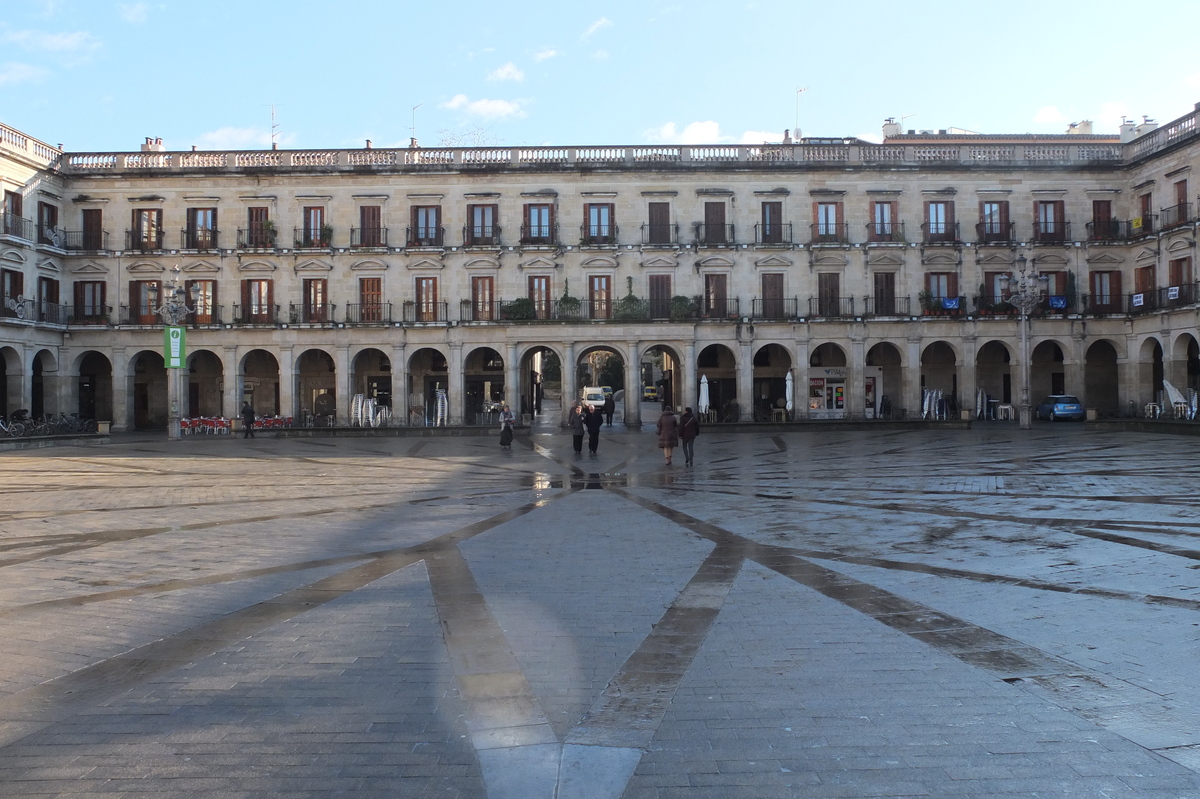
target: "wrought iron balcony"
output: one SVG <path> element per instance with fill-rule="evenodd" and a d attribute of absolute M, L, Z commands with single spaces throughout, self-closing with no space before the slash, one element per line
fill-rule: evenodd
<path fill-rule="evenodd" d="M 242 228 L 237 230 L 237 248 L 241 250 L 271 250 L 276 248 L 276 231 L 274 227 L 258 226 L 253 226 L 249 228 Z"/>
<path fill-rule="evenodd" d="M 296 304 L 289 304 L 289 324 L 328 324 L 333 322 L 336 306 L 328 303 L 306 303 Z"/>
<path fill-rule="evenodd" d="M 873 243 L 905 243 L 904 222 L 872 222 L 867 224 L 867 241 Z"/>
<path fill-rule="evenodd" d="M 1103 219 L 1086 223 L 1088 242 L 1122 242 L 1130 239 L 1130 223 L 1113 219 Z"/>
<path fill-rule="evenodd" d="M 554 246 L 558 244 L 557 224 L 537 224 L 533 225 L 523 224 L 520 230 L 520 244 L 530 246 Z"/>
<path fill-rule="evenodd" d="M 1181 285 L 1166 287 L 1159 289 L 1158 306 L 1164 308 L 1185 306 L 1197 302 L 1197 283 L 1186 283 Z"/>
<path fill-rule="evenodd" d="M 0 215 L 0 235 L 12 236 L 30 241 L 34 240 L 36 227 L 31 220 L 7 212 Z"/>
<path fill-rule="evenodd" d="M 952 224 L 924 222 L 921 226 L 923 244 L 959 244 L 959 223 L 956 222 Z"/>
<path fill-rule="evenodd" d="M 1010 222 L 1003 224 L 993 221 L 985 221 L 975 224 L 977 244 L 984 244 L 1011 243 L 1015 241 L 1015 223 Z"/>
<path fill-rule="evenodd" d="M 641 229 L 641 242 L 643 246 L 675 246 L 679 244 L 678 236 L 679 224 L 669 223 L 671 224 L 642 224 Z"/>
<path fill-rule="evenodd" d="M 356 228 L 352 227 L 350 231 L 350 248 L 386 248 L 388 244 L 388 228 L 382 227 Z"/>
<path fill-rule="evenodd" d="M 499 246 L 501 242 L 501 226 L 475 225 L 468 225 L 463 227 L 463 241 L 465 247 L 492 247 Z"/>
<path fill-rule="evenodd" d="M 1127 299 L 1126 295 L 1114 294 L 1101 295 L 1085 294 L 1081 296 L 1081 312 L 1088 315 L 1124 314 Z"/>
<path fill-rule="evenodd" d="M 1151 289 L 1143 292 L 1137 292 L 1127 295 L 1126 304 L 1126 314 L 1135 315 L 1153 312 L 1160 307 L 1159 300 L 1160 299 L 1159 290 L 1155 289 Z"/>
<path fill-rule="evenodd" d="M 1017 308 L 1008 302 L 1004 296 L 997 296 L 989 294 L 975 296 L 975 313 L 982 316 L 1010 316 L 1019 313 Z"/>
<path fill-rule="evenodd" d="M 273 326 L 280 323 L 279 315 L 280 305 L 252 304 L 246 305 L 233 305 L 233 320 L 234 324 L 247 325 L 268 325 Z"/>
<path fill-rule="evenodd" d="M 823 318 L 836 318 L 853 317 L 855 313 L 855 304 L 853 298 L 830 296 L 824 297 L 809 297 L 808 313 L 810 317 Z"/>
<path fill-rule="evenodd" d="M 602 225 L 583 224 L 580 230 L 580 246 L 616 246 L 619 230 L 616 224 Z"/>
<path fill-rule="evenodd" d="M 219 230 L 214 228 L 189 228 L 181 231 L 181 249 L 194 250 L 213 250 L 219 248 Z"/>
<path fill-rule="evenodd" d="M 740 319 L 740 298 L 709 298 L 705 297 L 699 309 L 699 316 L 703 319 Z"/>
<path fill-rule="evenodd" d="M 753 298 L 751 317 L 755 319 L 788 319 L 799 318 L 799 303 L 798 298 Z"/>
<path fill-rule="evenodd" d="M 1161 209 L 1159 216 L 1159 221 L 1160 225 L 1163 230 L 1192 222 L 1194 218 L 1192 214 L 1192 203 L 1184 202 L 1173 206 Z"/>
<path fill-rule="evenodd" d="M 44 245 L 54 247 L 61 249 L 65 249 L 65 244 L 66 234 L 64 230 L 55 226 L 44 226 L 38 223 L 36 242 L 40 245 Z"/>
<path fill-rule="evenodd" d="M 899 297 L 886 296 L 866 297 L 864 301 L 864 315 L 868 317 L 883 317 L 910 316 L 911 297 Z"/>
<path fill-rule="evenodd" d="M 408 323 L 443 323 L 448 321 L 448 303 L 444 301 L 433 302 L 425 301 L 419 303 L 414 301 L 404 301 L 403 306 L 403 322 Z"/>
<path fill-rule="evenodd" d="M 1070 222 L 1035 220 L 1033 224 L 1033 242 L 1043 244 L 1060 244 L 1070 241 Z"/>
<path fill-rule="evenodd" d="M 922 296 L 920 299 L 923 316 L 948 317 L 962 317 L 966 315 L 968 309 L 967 298 L 963 296 L 953 297 L 936 297 Z"/>
<path fill-rule="evenodd" d="M 695 244 L 699 247 L 723 247 L 736 244 L 734 224 L 711 225 L 703 223 L 695 223 Z"/>
<path fill-rule="evenodd" d="M 107 306 L 85 304 L 73 306 L 69 320 L 69 325 L 92 326 L 109 324 L 112 317 L 112 306 Z"/>
<path fill-rule="evenodd" d="M 162 228 L 157 228 L 152 230 L 127 230 L 125 250 L 146 252 L 163 250 L 164 237 Z"/>
<path fill-rule="evenodd" d="M 792 223 L 759 223 L 754 226 L 756 244 L 762 246 L 787 246 L 793 244 Z"/>
<path fill-rule="evenodd" d="M 327 249 L 332 247 L 333 230 L 332 226 L 325 226 L 318 230 L 306 228 L 294 228 L 294 247 L 298 249 Z"/>
<path fill-rule="evenodd" d="M 1151 235 L 1157 230 L 1157 215 L 1149 214 L 1131 219 L 1129 224 L 1130 228 L 1130 239 Z"/>
<path fill-rule="evenodd" d="M 848 227 L 847 223 L 827 223 L 815 223 L 810 226 L 811 235 L 810 244 L 849 244 Z"/>
<path fill-rule="evenodd" d="M 64 248 L 70 252 L 99 252 L 108 250 L 107 242 L 108 231 L 88 230 L 82 231 L 64 231 Z"/>
<path fill-rule="evenodd" d="M 347 324 L 362 325 L 384 324 L 388 325 L 392 324 L 392 304 L 384 302 L 370 302 L 362 303 L 348 304 L 345 320 Z"/>
<path fill-rule="evenodd" d="M 474 300 L 464 299 L 460 301 L 459 320 L 465 322 L 492 322 L 499 320 L 499 301 L 479 299 Z"/>

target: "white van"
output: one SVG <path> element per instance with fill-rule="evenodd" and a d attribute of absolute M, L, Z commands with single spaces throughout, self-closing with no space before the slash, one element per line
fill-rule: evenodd
<path fill-rule="evenodd" d="M 605 395 L 601 387 L 597 386 L 589 386 L 583 388 L 581 395 L 581 401 L 584 406 L 592 405 L 599 409 L 603 407 L 605 400 Z"/>

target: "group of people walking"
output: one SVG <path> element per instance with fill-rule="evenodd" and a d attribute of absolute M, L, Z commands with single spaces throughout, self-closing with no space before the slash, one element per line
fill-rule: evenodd
<path fill-rule="evenodd" d="M 694 441 L 701 431 L 698 418 L 689 406 L 680 417 L 676 417 L 672 408 L 668 406 L 664 410 L 657 423 L 658 447 L 663 450 L 665 465 L 672 465 L 673 450 L 682 444 L 686 466 L 692 466 L 694 459 Z"/>
<path fill-rule="evenodd" d="M 603 409 L 598 409 L 593 405 L 582 406 L 576 403 L 572 408 L 568 423 L 573 439 L 573 446 L 575 454 L 582 454 L 582 448 L 584 433 L 588 435 L 589 452 L 592 456 L 597 454 L 599 439 L 599 432 L 604 423 L 604 414 Z M 611 427 L 611 414 L 608 421 Z"/>

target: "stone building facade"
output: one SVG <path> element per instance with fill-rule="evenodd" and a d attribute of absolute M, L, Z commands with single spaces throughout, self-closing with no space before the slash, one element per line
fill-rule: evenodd
<path fill-rule="evenodd" d="M 232 417 L 247 398 L 260 414 L 345 424 L 355 394 L 375 397 L 400 424 L 429 424 L 441 389 L 451 425 L 483 422 L 489 403 L 503 398 L 525 414 L 535 410 L 543 354 L 557 355 L 568 404 L 591 352 L 616 351 L 625 362 L 625 419 L 638 424 L 644 359 L 655 352 L 674 405 L 696 405 L 703 380 L 717 419 L 860 418 L 884 411 L 918 413 L 924 389 L 939 389 L 956 406 L 974 412 L 979 388 L 1002 404 L 1016 403 L 1020 380 L 1019 318 L 1006 301 L 1002 275 L 1022 266 L 1047 276 L 1047 297 L 1029 321 L 1032 396 L 1072 392 L 1103 415 L 1138 411 L 1161 394 L 1164 380 L 1182 389 L 1198 387 L 1195 191 L 1200 185 L 1199 110 L 1163 126 L 1123 126 L 1120 135 L 987 135 L 886 129 L 882 145 L 851 139 L 808 139 L 780 145 L 442 148 L 172 152 L 151 140 L 134 152 L 69 153 L 0 126 L 0 184 L 5 202 L 0 244 L 4 304 L 0 311 L 1 411 L 64 412 L 111 420 L 115 430 L 162 427 L 169 416 L 162 324 L 154 309 L 174 273 L 196 296 L 187 331 L 187 366 L 179 414 Z M 783 410 L 788 385 L 795 394 L 793 413 Z"/>

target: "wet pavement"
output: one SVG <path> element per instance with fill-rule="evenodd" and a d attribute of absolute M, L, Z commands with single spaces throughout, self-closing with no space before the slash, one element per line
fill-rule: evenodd
<path fill-rule="evenodd" d="M 598 456 L 574 456 L 570 438 L 545 420 L 503 452 L 494 438 L 192 439 L 172 444 L 150 435 L 114 436 L 112 445 L 0 454 L 0 797 L 456 797 L 592 799 L 695 797 L 1200 797 L 1200 498 L 1192 487 L 1200 456 L 1190 437 L 1103 431 L 1081 425 L 977 426 L 975 430 L 730 432 L 707 428 L 697 442 L 696 467 L 664 466 L 645 405 L 646 432 L 604 427 Z"/>

